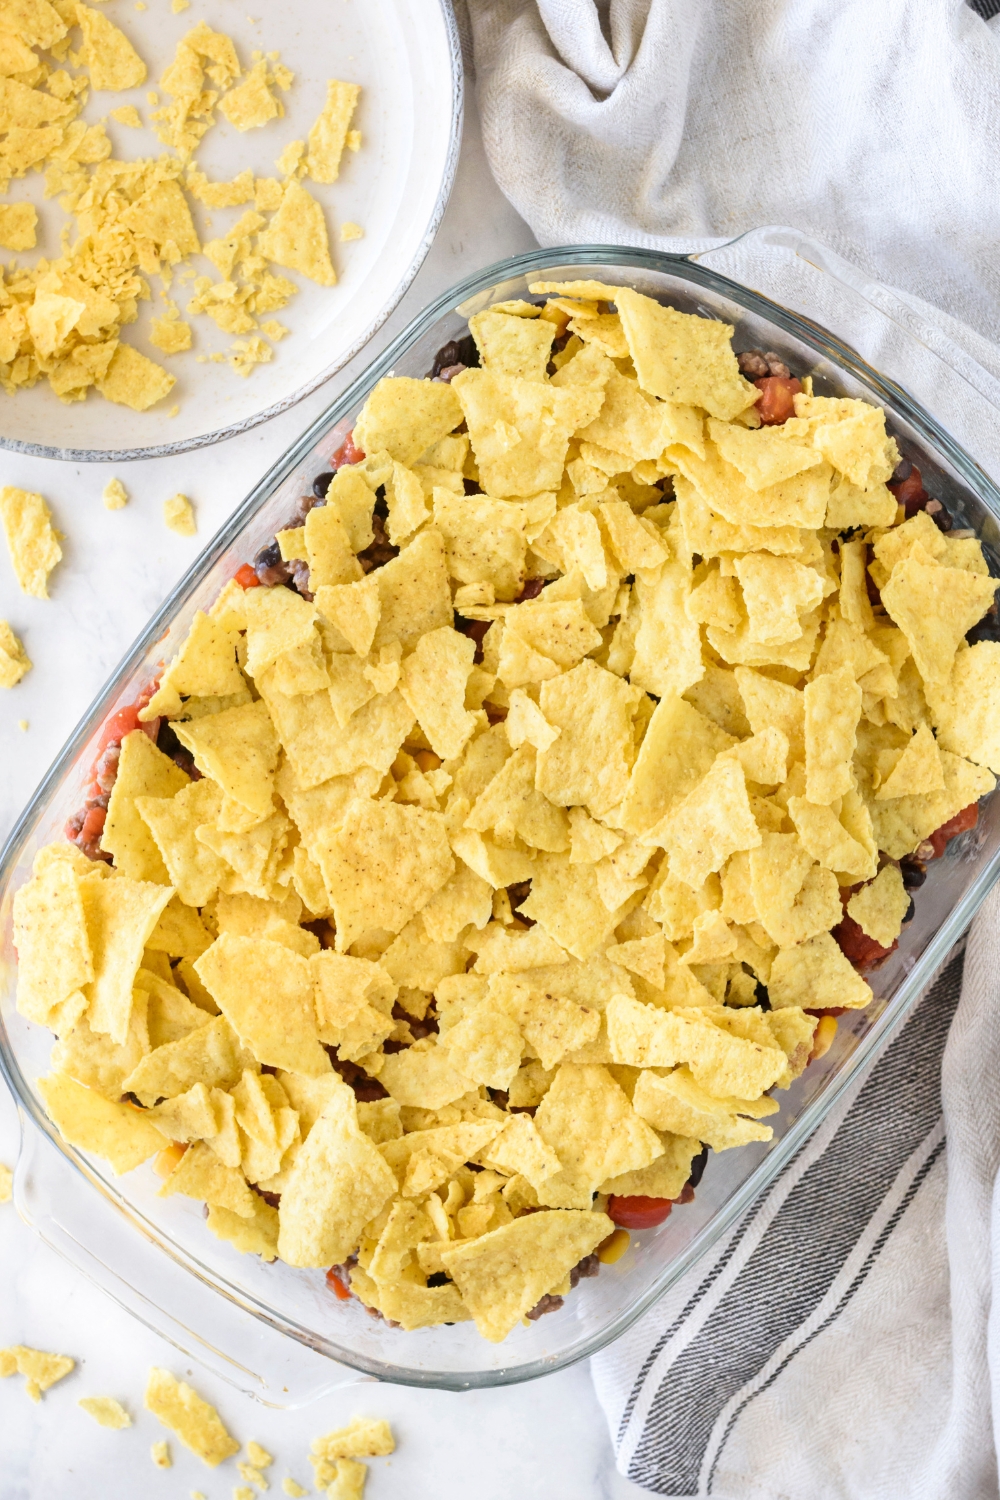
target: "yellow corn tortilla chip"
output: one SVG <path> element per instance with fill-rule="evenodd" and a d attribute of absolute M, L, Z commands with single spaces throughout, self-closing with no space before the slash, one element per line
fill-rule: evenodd
<path fill-rule="evenodd" d="M 878 801 L 886 801 L 899 797 L 943 791 L 945 783 L 940 754 L 933 734 L 927 724 L 921 724 L 888 775 L 879 786 L 875 796 Z"/>
<path fill-rule="evenodd" d="M 33 1401 L 38 1402 L 43 1392 L 75 1369 L 75 1361 L 67 1356 L 51 1354 L 21 1345 L 0 1349 L 0 1378 L 19 1373 L 25 1375 L 25 1391 Z"/>
<path fill-rule="evenodd" d="M 51 522 L 51 513 L 42 496 L 6 485 L 0 491 L 0 512 L 12 564 L 20 588 L 23 593 L 42 599 L 48 599 L 47 577 L 63 555 Z"/>
<path fill-rule="evenodd" d="M 122 739 L 117 774 L 108 805 L 106 822 L 101 837 L 101 847 L 114 857 L 116 868 L 132 880 L 170 884 L 168 870 L 148 827 L 136 807 L 136 798 L 171 798 L 189 784 L 189 778 L 171 759 L 162 753 L 143 730 L 133 730 Z"/>
<path fill-rule="evenodd" d="M 464 709 L 466 683 L 473 664 L 474 642 L 449 626 L 422 635 L 415 650 L 401 665 L 400 692 L 415 716 L 435 753 L 445 760 L 457 758 L 476 726 L 475 716 Z"/>
<path fill-rule="evenodd" d="M 552 939 L 577 959 L 586 960 L 606 946 L 619 918 L 617 912 L 609 912 L 601 896 L 594 867 L 586 865 L 571 865 L 568 855 L 540 853 L 528 868 L 526 878 L 531 880 L 531 893 L 520 910 L 537 922 Z"/>
<path fill-rule="evenodd" d="M 177 654 L 161 676 L 159 689 L 139 716 L 144 721 L 163 715 L 173 718 L 182 714 L 182 699 L 189 697 L 223 697 L 248 692 L 236 659 L 237 634 L 228 619 L 210 616 L 198 611 Z"/>
<path fill-rule="evenodd" d="M 788 798 L 788 811 L 802 845 L 808 854 L 825 868 L 859 879 L 870 877 L 874 873 L 876 860 L 874 848 L 862 843 L 844 826 L 832 806 L 812 804 L 805 797 L 793 797 Z"/>
<path fill-rule="evenodd" d="M 563 1170 L 546 1180 L 539 1200 L 550 1208 L 587 1208 L 599 1183 L 611 1176 L 646 1166 L 663 1152 L 657 1135 L 636 1115 L 626 1095 L 605 1067 L 563 1062 L 533 1119 L 543 1141 L 558 1155 Z"/>
<path fill-rule="evenodd" d="M 441 1043 L 455 1069 L 465 1078 L 491 1088 L 506 1089 L 517 1072 L 521 1062 L 522 1044 L 521 1032 L 515 1020 L 487 999 L 466 1010 L 456 1025 L 450 1028 Z"/>
<path fill-rule="evenodd" d="M 31 204 L 20 203 L 0 206 L 0 244 L 3 248 L 17 251 L 35 248 L 36 242 L 37 212 Z"/>
<path fill-rule="evenodd" d="M 585 805 L 598 817 L 622 801 L 628 786 L 632 716 L 638 699 L 637 691 L 594 662 L 586 660 L 563 675 L 542 685 L 539 704 L 547 723 L 560 730 L 559 738 L 537 758 L 537 788 L 558 806 Z M 592 754 L 595 741 L 603 746 L 600 760 Z"/>
<path fill-rule="evenodd" d="M 357 1109 L 352 1091 L 345 1084 L 333 1094 L 307 1136 L 292 1166 L 279 1209 L 278 1253 L 290 1265 L 323 1267 L 343 1261 L 353 1251 L 362 1229 L 396 1192 L 396 1179 L 377 1148 L 357 1125 Z"/>
<path fill-rule="evenodd" d="M 252 1218 L 254 1211 L 254 1198 L 241 1171 L 237 1168 L 225 1165 L 204 1141 L 198 1141 L 185 1151 L 178 1164 L 160 1189 L 159 1196 L 168 1196 L 179 1193 L 225 1208 L 244 1218 Z"/>
<path fill-rule="evenodd" d="M 357 801 L 348 807 L 341 827 L 330 834 L 323 849 L 316 852 L 336 915 L 338 952 L 344 952 L 367 929 L 379 927 L 397 933 L 450 878 L 455 868 L 443 820 L 437 813 L 398 804 L 367 804 Z"/>
<path fill-rule="evenodd" d="M 77 1404 L 101 1426 L 115 1430 L 119 1430 L 132 1426 L 132 1420 L 128 1412 L 117 1399 L 105 1396 L 81 1398 Z"/>
<path fill-rule="evenodd" d="M 600 1016 L 598 1011 L 585 1008 L 533 984 L 529 973 L 522 982 L 503 975 L 491 984 L 491 995 L 516 1023 L 529 1047 L 537 1054 L 544 1068 L 549 1071 L 568 1055 L 582 1061 L 581 1050 L 596 1042 L 600 1031 Z"/>
<path fill-rule="evenodd" d="M 659 843 L 669 851 L 670 873 L 695 889 L 701 886 L 707 875 L 720 869 L 727 859 L 739 849 L 754 849 L 760 842 L 761 834 L 750 807 L 743 770 L 738 762 L 724 754 L 717 757 L 709 771 L 683 801 L 671 810 L 646 836 L 648 842 Z"/>
<path fill-rule="evenodd" d="M 701 1142 L 695 1138 L 673 1134 L 660 1135 L 665 1152 L 647 1167 L 616 1176 L 601 1185 L 600 1192 L 626 1196 L 645 1196 L 669 1199 L 676 1199 L 689 1179 L 692 1160 L 701 1150 Z"/>
<path fill-rule="evenodd" d="M 741 376 L 730 342 L 733 330 L 728 324 L 675 311 L 627 288 L 620 288 L 614 297 L 640 385 L 646 391 L 665 400 L 705 408 L 710 415 L 727 421 L 754 404 L 758 392 Z"/>
<path fill-rule="evenodd" d="M 786 557 L 776 557 L 761 553 L 753 553 L 736 560 L 735 567 L 749 621 L 749 638 L 753 641 L 780 644 L 796 641 L 803 632 L 800 616 L 816 608 L 824 596 L 825 582 L 816 571 Z"/>
<path fill-rule="evenodd" d="M 555 325 L 546 321 L 510 313 L 494 308 L 474 315 L 469 321 L 469 329 L 480 352 L 483 367 L 492 372 L 540 382 L 545 380 L 552 342 L 556 332 Z"/>
<path fill-rule="evenodd" d="M 238 1079 L 244 1068 L 252 1065 L 252 1055 L 240 1046 L 239 1039 L 223 1015 L 206 1017 L 205 1023 L 174 1041 L 162 1044 L 144 1058 L 124 1082 L 124 1090 L 134 1094 L 144 1106 L 154 1105 L 158 1099 L 175 1098 L 200 1083 L 210 1088 L 219 1085 L 229 1085 Z"/>
<path fill-rule="evenodd" d="M 89 984 L 94 976 L 93 957 L 78 875 L 66 861 L 53 861 L 15 894 L 13 904 L 13 939 L 18 958 L 17 1009 L 29 1019 L 45 1025 L 53 1009 Z"/>
<path fill-rule="evenodd" d="M 518 1321 L 587 1254 L 612 1232 L 612 1221 L 601 1213 L 548 1211 L 529 1215 L 471 1241 L 442 1251 L 441 1259 L 449 1276 L 454 1280 L 481 1334 L 491 1342 L 501 1343 Z"/>
<path fill-rule="evenodd" d="M 326 951 L 312 957 L 312 970 L 315 983 L 315 1007 L 321 1040 L 337 1047 L 339 1057 L 349 1060 L 358 1060 L 377 1050 L 392 1030 L 391 1007 L 397 993 L 397 986 L 383 967 L 368 960 Z"/>
<path fill-rule="evenodd" d="M 940 754 L 945 783 L 944 791 L 902 797 L 883 803 L 873 799 L 869 804 L 878 847 L 893 858 L 899 858 L 915 849 L 920 842 L 965 808 L 993 789 L 995 781 L 991 773 L 943 750 Z"/>
<path fill-rule="evenodd" d="M 334 286 L 338 280 L 330 258 L 328 234 L 322 206 L 298 181 L 291 179 L 285 185 L 280 206 L 267 227 L 258 237 L 258 246 L 261 254 L 282 267 L 297 271 L 321 286 Z"/>
<path fill-rule="evenodd" d="M 127 1036 L 132 1005 L 132 988 L 145 945 L 173 892 L 171 887 L 119 877 L 84 882 L 81 887 L 94 968 L 88 1017 L 92 1029 L 108 1034 L 114 1042 L 121 1044 Z"/>
<path fill-rule="evenodd" d="M 460 424 L 463 413 L 458 397 L 450 384 L 417 380 L 406 377 L 386 377 L 380 381 L 370 395 L 354 426 L 354 441 L 367 454 L 385 451 L 393 460 L 411 467 L 426 450 Z"/>
<path fill-rule="evenodd" d="M 172 797 L 138 796 L 135 802 L 136 810 L 150 831 L 164 859 L 170 880 L 175 887 L 181 902 L 192 908 L 203 906 L 215 895 L 227 869 L 225 860 L 195 836 L 197 828 L 215 822 L 221 812 L 223 796 L 217 783 L 206 776 L 199 781 L 187 784 Z M 199 953 L 187 953 L 180 956 L 199 957 Z"/>
<path fill-rule="evenodd" d="M 862 691 L 849 671 L 841 671 L 824 674 L 807 684 L 803 693 L 806 777 L 806 795 L 812 803 L 828 805 L 853 786 L 851 763 L 856 743 L 856 731 L 862 708 Z"/>
<path fill-rule="evenodd" d="M 8 622 L 0 619 L 0 687 L 11 689 L 31 669 L 32 664 L 22 643 L 14 633 Z"/>
<path fill-rule="evenodd" d="M 318 1458 L 332 1462 L 338 1459 L 379 1456 L 387 1456 L 395 1451 L 395 1444 L 389 1422 L 384 1419 L 355 1417 L 348 1425 L 316 1439 L 311 1444 L 311 1452 Z"/>
<path fill-rule="evenodd" d="M 894 865 L 886 865 L 871 882 L 863 886 L 851 898 L 847 906 L 847 912 L 861 927 L 864 932 L 885 948 L 891 948 L 902 930 L 902 923 L 910 904 L 910 896 L 903 883 L 902 875 Z"/>
<path fill-rule="evenodd" d="M 308 152 L 304 159 L 305 171 L 315 182 L 331 183 L 337 180 L 343 151 L 347 141 L 350 122 L 360 94 L 360 86 L 336 80 L 328 80 L 326 98 L 323 109 L 310 129 L 308 136 Z"/>
<path fill-rule="evenodd" d="M 664 1076 L 647 1071 L 641 1072 L 635 1086 L 633 1099 L 635 1110 L 658 1130 L 675 1132 L 688 1131 L 715 1151 L 722 1151 L 757 1140 L 768 1141 L 774 1132 L 743 1113 L 747 1107 L 756 1109 L 756 1105 L 733 1097 L 716 1097 L 698 1084 L 687 1067 L 681 1066 Z"/>
<path fill-rule="evenodd" d="M 450 1050 L 433 1038 L 427 1038 L 424 1043 L 417 1043 L 401 1052 L 386 1057 L 379 1073 L 379 1079 L 392 1098 L 402 1105 L 424 1109 L 439 1109 L 468 1092 L 473 1082 L 461 1072 L 453 1061 Z"/>
<path fill-rule="evenodd" d="M 959 644 L 970 629 L 986 613 L 993 600 L 998 581 L 959 569 L 920 562 L 912 555 L 893 568 L 891 577 L 881 591 L 883 606 L 907 638 L 917 667 L 925 681 L 934 684 L 946 682 L 950 676 Z"/>
<path fill-rule="evenodd" d="M 68 1144 L 102 1157 L 109 1162 L 115 1175 L 126 1173 L 165 1147 L 168 1138 L 134 1106 L 109 1100 L 64 1074 L 53 1073 L 37 1080 L 47 1112 Z"/>
<path fill-rule="evenodd" d="M 397 641 L 405 652 L 413 648 L 421 636 L 440 627 L 452 624 L 453 619 L 443 539 L 435 529 L 425 528 L 389 563 L 375 571 L 381 607 L 372 647 L 376 651 Z"/>
<path fill-rule="evenodd" d="M 820 463 L 825 455 L 785 425 L 759 428 L 755 431 L 710 419 L 708 432 L 724 460 L 739 471 L 752 490 L 764 490 Z"/>
<path fill-rule="evenodd" d="M 272 119 L 283 114 L 283 106 L 269 86 L 274 77 L 269 75 L 267 61 L 262 58 L 253 64 L 244 81 L 223 96 L 218 107 L 229 123 L 242 132 L 265 125 Z"/>
<path fill-rule="evenodd" d="M 208 1466 L 214 1468 L 222 1461 L 239 1451 L 240 1445 L 228 1433 L 215 1408 L 198 1396 L 192 1387 L 174 1377 L 169 1371 L 154 1367 L 150 1372 L 143 1404 L 161 1423 L 175 1434 L 183 1444 Z"/>
<path fill-rule="evenodd" d="M 571 433 L 596 417 L 602 401 L 602 390 L 586 387 L 560 388 L 482 369 L 465 369 L 449 386 L 460 401 L 485 492 L 499 498 L 525 496 L 558 489 Z"/>
<path fill-rule="evenodd" d="M 436 485 L 433 491 L 435 525 L 444 539 L 449 575 L 462 584 L 487 583 L 492 585 L 495 599 L 516 600 L 524 585 L 526 552 L 525 517 L 521 510 L 509 502 L 478 495 L 460 495 Z"/>
<path fill-rule="evenodd" d="M 312 975 L 307 959 L 266 938 L 250 939 L 223 933 L 194 966 L 199 976 L 238 1035 L 251 1048 L 260 1062 L 314 1077 L 330 1070 L 330 1060 L 319 1044 Z"/>
<path fill-rule="evenodd" d="M 263 819 L 273 808 L 272 788 L 279 747 L 273 724 L 264 704 L 259 701 L 223 710 L 174 727 L 177 736 L 194 757 L 196 765 L 203 775 L 215 780 L 227 795 Z"/>
<path fill-rule="evenodd" d="M 606 1013 L 613 1060 L 637 1067 L 670 1067 L 686 1062 L 697 1082 L 714 1094 L 755 1098 L 774 1083 L 786 1066 L 785 1054 L 772 1046 L 763 1046 L 726 1033 L 696 1010 L 670 1013 L 618 995 L 610 1001 Z"/>
<path fill-rule="evenodd" d="M 141 412 L 146 410 L 167 395 L 176 383 L 176 379 L 160 366 L 130 346 L 118 343 L 104 375 L 95 382 L 100 393 L 105 399 Z"/>
<path fill-rule="evenodd" d="M 487 1166 L 496 1166 L 509 1173 L 521 1173 L 537 1190 L 550 1177 L 562 1170 L 562 1164 L 557 1154 L 542 1138 L 531 1116 L 519 1113 L 512 1116 L 482 1154 Z"/>
<path fill-rule="evenodd" d="M 934 693 L 931 702 L 933 720 L 938 733 L 938 741 L 942 748 L 995 771 L 1000 771 L 1000 642 L 981 641 L 957 653 L 950 682 Z"/>
<path fill-rule="evenodd" d="M 248 1218 L 216 1204 L 210 1205 L 207 1217 L 207 1226 L 217 1237 L 231 1244 L 242 1253 L 258 1254 L 266 1263 L 277 1259 L 278 1211 L 257 1195 L 253 1193 L 253 1218 Z"/>
<path fill-rule="evenodd" d="M 101 13 L 77 2 L 75 9 L 75 18 L 83 33 L 83 60 L 90 73 L 91 86 L 94 90 L 117 91 L 136 87 L 145 81 L 147 74 L 146 67 L 123 32 Z"/>
<path fill-rule="evenodd" d="M 775 957 L 768 986 L 772 1007 L 805 1006 L 814 1010 L 834 1007 L 863 1008 L 873 997 L 869 985 L 854 969 L 829 932 L 823 932 L 798 946 L 782 950 Z"/>

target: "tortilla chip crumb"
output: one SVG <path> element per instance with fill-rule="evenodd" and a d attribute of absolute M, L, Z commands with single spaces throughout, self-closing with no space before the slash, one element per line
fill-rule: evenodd
<path fill-rule="evenodd" d="M 259 1470 L 269 1467 L 274 1461 L 273 1457 L 260 1445 L 251 1440 L 246 1444 L 249 1462 Z"/>
<path fill-rule="evenodd" d="M 29 721 L 22 719 L 18 721 L 18 728 L 23 732 L 27 732 L 29 728 Z"/>
<path fill-rule="evenodd" d="M 342 224 L 340 232 L 340 241 L 347 242 L 359 240 L 364 237 L 364 231 L 359 225 L 350 221 L 347 221 Z"/>
<path fill-rule="evenodd" d="M 164 353 L 171 354 L 186 351 L 192 347 L 192 333 L 190 324 L 176 318 L 166 317 L 153 320 L 150 342 Z"/>
<path fill-rule="evenodd" d="M 75 1361 L 69 1356 L 51 1354 L 25 1346 L 18 1345 L 0 1349 L 0 1378 L 19 1373 L 25 1377 L 25 1390 L 30 1399 L 39 1402 L 43 1393 L 75 1369 Z"/>
<path fill-rule="evenodd" d="M 167 395 L 176 383 L 175 377 L 129 345 L 119 344 L 114 352 L 103 378 L 96 382 L 98 390 L 106 399 L 138 411 L 144 411 Z"/>
<path fill-rule="evenodd" d="M 292 1500 L 300 1500 L 309 1493 L 307 1489 L 300 1484 L 293 1478 L 289 1476 L 284 1478 L 282 1482 L 282 1487 L 284 1494 Z"/>
<path fill-rule="evenodd" d="M 0 620 L 0 687 L 11 688 L 31 669 L 32 664 L 22 644 L 6 621 Z"/>
<path fill-rule="evenodd" d="M 329 255 L 329 244 L 325 219 L 321 205 L 297 180 L 291 178 L 285 189 L 281 204 L 268 227 L 258 238 L 260 251 L 268 259 L 285 268 L 298 271 L 321 286 L 334 286 L 338 280 Z"/>
<path fill-rule="evenodd" d="M 153 1463 L 158 1467 L 163 1468 L 169 1468 L 173 1465 L 168 1443 L 163 1439 L 152 1444 L 151 1449 L 151 1455 Z"/>
<path fill-rule="evenodd" d="M 131 105 L 125 105 L 110 111 L 110 117 L 125 126 L 132 128 L 142 128 L 142 120 L 137 108 Z"/>
<path fill-rule="evenodd" d="M 255 365 L 269 362 L 273 357 L 273 350 L 260 337 L 256 336 L 245 341 L 237 340 L 232 346 L 234 353 L 229 359 L 230 366 L 243 378 L 247 378 Z"/>
<path fill-rule="evenodd" d="M 289 329 L 274 319 L 270 319 L 260 324 L 260 331 L 267 337 L 275 341 L 279 341 L 289 333 Z"/>
<path fill-rule="evenodd" d="M 168 1371 L 154 1367 L 150 1372 L 145 1395 L 145 1406 L 207 1465 L 213 1468 L 226 1458 L 239 1451 L 240 1446 L 228 1433 L 214 1407 L 199 1397 L 192 1387 L 178 1380 Z"/>
<path fill-rule="evenodd" d="M 179 536 L 188 537 L 195 535 L 197 530 L 194 509 L 190 499 L 179 492 L 164 503 L 164 518 L 167 528 Z"/>
<path fill-rule="evenodd" d="M 0 1162 L 0 1203 L 12 1201 L 13 1193 L 13 1175 L 11 1169 Z"/>
<path fill-rule="evenodd" d="M 40 599 L 48 599 L 47 579 L 49 574 L 63 556 L 53 527 L 49 508 L 41 495 L 9 486 L 0 489 L 0 519 L 3 525 L 13 568 L 22 592 Z"/>
<path fill-rule="evenodd" d="M 36 243 L 36 229 L 38 218 L 35 207 L 27 202 L 0 206 L 0 247 L 17 251 L 35 248 Z"/>
<path fill-rule="evenodd" d="M 102 498 L 106 509 L 115 510 L 123 508 L 127 504 L 128 495 L 122 481 L 117 478 L 112 478 L 105 487 L 102 493 Z"/>
<path fill-rule="evenodd" d="M 174 14 L 178 14 L 189 8 L 192 0 L 171 0 L 171 9 Z"/>
<path fill-rule="evenodd" d="M 116 1430 L 126 1428 L 132 1425 L 131 1416 L 118 1400 L 111 1397 L 86 1397 L 78 1400 L 78 1405 L 94 1418 L 101 1426 Z"/>

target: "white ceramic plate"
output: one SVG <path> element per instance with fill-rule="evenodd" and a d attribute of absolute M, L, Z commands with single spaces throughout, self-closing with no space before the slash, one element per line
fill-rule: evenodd
<path fill-rule="evenodd" d="M 135 104 L 145 122 L 152 111 L 145 97 L 172 58 L 179 39 L 201 19 L 233 37 L 242 65 L 249 66 L 253 49 L 276 52 L 296 76 L 284 99 L 285 117 L 241 135 L 219 114 L 194 158 L 211 180 L 228 180 L 249 166 L 257 176 L 280 176 L 274 162 L 288 142 L 304 137 L 324 104 L 327 78 L 358 82 L 363 90 L 354 122 L 364 138 L 357 154 L 345 150 L 339 181 L 327 186 L 304 182 L 325 209 L 339 285 L 323 289 L 293 272 L 283 271 L 301 290 L 277 316 L 291 333 L 274 347 L 273 360 L 242 379 L 227 364 L 197 363 L 194 355 L 229 352 L 233 339 L 204 316 L 192 318 L 194 349 L 166 357 L 148 342 L 149 319 L 163 311 L 159 278 L 152 278 L 153 299 L 141 305 L 139 321 L 126 330 L 124 340 L 165 365 L 178 380 L 170 396 L 143 414 L 109 403 L 92 391 L 84 401 L 64 406 L 44 382 L 10 397 L 0 394 L 0 446 L 40 456 L 77 461 L 139 458 L 179 452 L 229 437 L 273 416 L 308 394 L 355 355 L 392 311 L 423 261 L 447 203 L 457 161 L 462 119 L 462 65 L 451 0 L 199 0 L 175 16 L 167 0 L 153 0 L 139 13 L 130 0 L 112 0 L 100 9 L 124 30 L 148 66 L 148 82 L 132 91 L 92 94 L 82 118 L 92 123 L 123 103 Z M 40 173 L 12 183 L 5 202 L 32 200 L 39 210 L 39 248 L 18 258 L 22 264 L 60 253 L 59 233 L 68 218 L 55 200 L 44 200 Z M 116 159 L 156 156 L 165 150 L 151 129 L 130 129 L 108 120 Z M 211 211 L 191 201 L 201 241 L 224 234 L 249 206 Z M 341 244 L 338 231 L 345 220 L 363 226 L 364 239 Z M 175 280 L 171 293 L 184 315 L 189 289 Z M 191 258 L 198 274 L 219 277 L 207 258 Z"/>

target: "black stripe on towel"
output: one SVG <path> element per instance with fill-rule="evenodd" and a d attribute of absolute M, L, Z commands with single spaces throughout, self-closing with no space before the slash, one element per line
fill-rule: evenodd
<path fill-rule="evenodd" d="M 764 1368 L 777 1348 L 811 1315 L 828 1291 L 903 1167 L 940 1120 L 940 1058 L 961 987 L 962 955 L 951 963 L 878 1063 L 827 1149 L 795 1185 L 750 1258 L 694 1340 L 669 1369 L 652 1402 L 644 1431 L 629 1466 L 629 1477 L 660 1495 L 694 1495 L 709 1439 L 722 1410 Z M 632 1406 L 649 1371 L 648 1361 L 630 1398 Z"/>

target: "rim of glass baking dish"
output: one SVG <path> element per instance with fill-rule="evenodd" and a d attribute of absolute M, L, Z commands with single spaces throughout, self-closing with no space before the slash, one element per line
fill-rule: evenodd
<path fill-rule="evenodd" d="M 382 308 L 367 327 L 333 363 L 299 389 L 238 422 L 180 441 L 133 448 L 112 449 L 66 448 L 20 441 L 0 434 L 0 449 L 33 457 L 72 462 L 123 462 L 177 455 L 230 439 L 263 424 L 310 396 L 360 354 L 398 306 L 422 266 L 438 232 L 454 186 L 462 140 L 464 116 L 464 73 L 461 40 L 451 0 L 437 0 L 447 39 L 451 77 L 452 109 L 448 146 L 440 189 L 411 263 Z"/>
<path fill-rule="evenodd" d="M 38 814 L 116 699 L 120 688 L 213 567 L 235 543 L 256 512 L 335 424 L 344 419 L 405 352 L 443 315 L 458 310 L 469 299 L 513 277 L 597 265 L 663 272 L 717 293 L 749 312 L 763 317 L 866 384 L 904 417 L 923 441 L 948 461 L 1000 522 L 1000 490 L 980 466 L 901 386 L 885 377 L 822 326 L 717 273 L 687 256 L 616 246 L 589 245 L 538 250 L 505 259 L 465 279 L 433 301 L 309 427 L 244 500 L 149 621 L 78 724 L 20 816 L 0 855 L 0 889 L 4 885 Z M 228 1284 L 174 1243 L 89 1167 L 85 1159 L 64 1143 L 34 1097 L 15 1059 L 0 1019 L 0 1070 L 17 1101 L 56 1150 L 69 1159 L 109 1202 L 152 1238 L 165 1253 L 232 1303 L 303 1344 L 367 1375 L 417 1387 L 464 1389 L 519 1383 L 546 1375 L 594 1354 L 623 1334 L 704 1256 L 785 1167 L 906 1017 L 1000 875 L 1000 850 L 987 862 L 843 1066 L 730 1199 L 655 1281 L 608 1325 L 568 1351 L 507 1369 L 436 1371 L 387 1364 L 325 1345 L 325 1339 Z"/>

